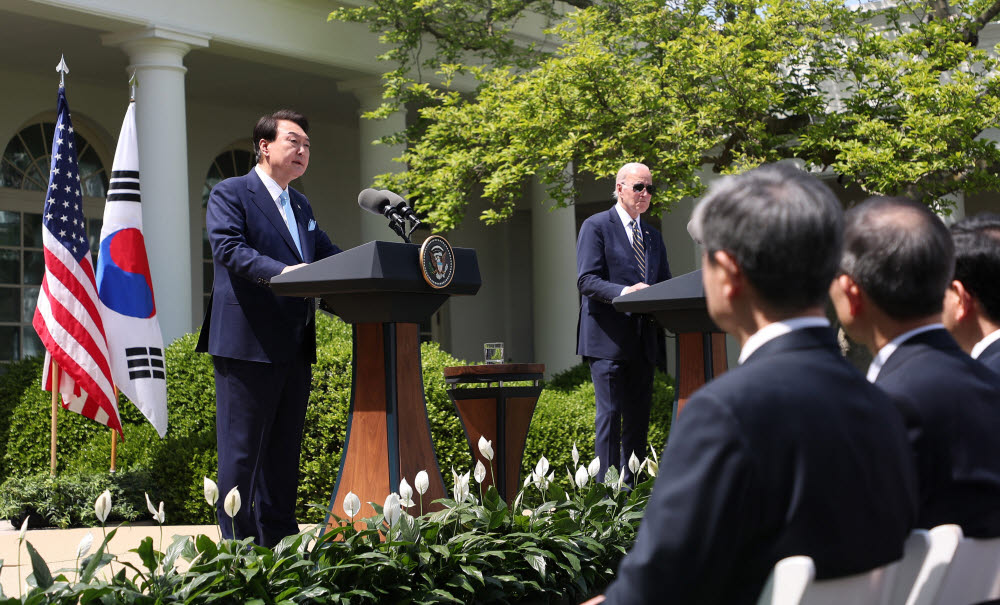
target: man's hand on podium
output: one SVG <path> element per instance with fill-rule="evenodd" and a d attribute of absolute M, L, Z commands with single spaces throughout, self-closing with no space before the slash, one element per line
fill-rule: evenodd
<path fill-rule="evenodd" d="M 282 268 L 281 274 L 284 274 L 288 272 L 292 271 L 301 267 L 307 266 L 307 263 L 301 263 L 299 264 L 286 266 L 283 270 Z"/>
<path fill-rule="evenodd" d="M 649 287 L 646 283 L 641 282 L 633 285 L 628 286 L 622 291 L 622 295 L 630 294 L 631 293 Z"/>

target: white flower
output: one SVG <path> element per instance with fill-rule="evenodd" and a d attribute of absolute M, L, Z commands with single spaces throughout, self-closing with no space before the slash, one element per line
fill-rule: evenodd
<path fill-rule="evenodd" d="M 420 470 L 415 477 L 415 481 L 414 486 L 418 493 L 421 495 L 425 494 L 429 488 L 429 478 L 427 472 L 424 470 Z"/>
<path fill-rule="evenodd" d="M 241 497 L 238 490 L 238 486 L 234 486 L 227 494 L 224 501 L 224 512 L 232 518 L 234 518 L 241 508 Z"/>
<path fill-rule="evenodd" d="M 628 462 L 628 466 L 631 471 L 633 475 L 637 474 L 641 467 L 641 463 L 633 450 L 630 457 Z"/>
<path fill-rule="evenodd" d="M 112 502 L 111 495 L 109 490 L 105 490 L 97 499 L 95 502 L 95 512 L 98 520 L 103 524 L 106 520 L 112 508 Z"/>
<path fill-rule="evenodd" d="M 404 477 L 401 481 L 399 488 L 399 497 L 401 505 L 407 507 L 411 507 L 415 505 L 415 503 L 412 499 L 413 491 L 412 487 L 408 483 Z"/>
<path fill-rule="evenodd" d="M 81 540 L 77 547 L 76 554 L 77 559 L 81 558 L 89 552 L 93 542 L 93 534 L 89 531 Z"/>
<path fill-rule="evenodd" d="M 144 492 L 145 498 L 149 512 L 154 516 L 154 520 L 157 514 L 157 510 L 152 503 L 148 495 L 148 493 Z"/>
<path fill-rule="evenodd" d="M 474 472 L 474 477 L 477 482 L 478 483 L 482 484 L 486 476 L 486 468 L 483 464 L 481 460 L 477 460 Z"/>
<path fill-rule="evenodd" d="M 494 457 L 494 451 L 492 447 L 492 441 L 486 440 L 484 436 L 480 436 L 478 443 L 478 447 L 480 452 L 488 461 L 492 461 Z"/>
<path fill-rule="evenodd" d="M 216 483 L 204 476 L 204 495 L 209 506 L 215 506 L 219 497 L 219 491 Z"/>
<path fill-rule="evenodd" d="M 160 500 L 158 511 L 156 515 L 154 515 L 154 519 L 161 525 L 165 522 L 165 517 L 164 502 Z"/>
<path fill-rule="evenodd" d="M 468 471 L 463 475 L 458 475 L 453 468 L 454 486 L 454 500 L 457 502 L 463 502 L 469 497 L 469 488 L 470 474 Z"/>
<path fill-rule="evenodd" d="M 617 489 L 621 489 L 624 485 L 624 473 L 625 467 L 623 466 L 617 480 L 616 487 Z"/>
<path fill-rule="evenodd" d="M 383 506 L 383 515 L 385 519 L 391 527 L 398 521 L 401 513 L 401 508 L 399 496 L 395 493 L 390 493 L 386 499 Z"/>
<path fill-rule="evenodd" d="M 581 465 L 576 472 L 575 478 L 575 482 L 578 488 L 582 489 L 586 486 L 589 479 L 588 469 Z"/>
<path fill-rule="evenodd" d="M 536 475 L 543 476 L 543 477 L 548 473 L 549 467 L 549 463 L 543 455 L 539 460 L 536 465 L 535 470 Z"/>
<path fill-rule="evenodd" d="M 587 469 L 589 475 L 592 479 L 596 477 L 600 469 L 600 460 L 599 456 L 593 459 L 589 465 Z"/>
<path fill-rule="evenodd" d="M 576 443 L 574 441 L 572 452 L 572 456 L 573 464 L 574 466 L 578 465 L 580 456 L 577 447 Z"/>
<path fill-rule="evenodd" d="M 653 458 L 648 458 L 645 460 L 645 464 L 648 474 L 652 477 L 656 477 L 658 473 L 658 465 L 657 461 Z"/>
<path fill-rule="evenodd" d="M 24 520 L 20 528 L 19 535 L 19 542 L 23 542 L 25 538 L 28 527 L 29 520 L 29 516 L 26 515 Z"/>
<path fill-rule="evenodd" d="M 360 510 L 361 505 L 359 497 L 350 490 L 345 497 L 343 503 L 343 507 L 346 514 L 353 519 L 357 515 Z"/>

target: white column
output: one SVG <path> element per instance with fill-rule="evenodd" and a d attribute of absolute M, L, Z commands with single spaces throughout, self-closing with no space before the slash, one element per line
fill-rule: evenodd
<path fill-rule="evenodd" d="M 136 91 L 136 114 L 142 196 L 144 233 L 157 304 L 157 313 L 165 345 L 195 328 L 189 192 L 185 87 L 183 58 L 192 48 L 208 46 L 208 38 L 156 27 L 141 30 L 112 34 L 102 37 L 105 45 L 120 46 L 129 57 L 128 75 L 135 72 L 138 84 Z"/>
<path fill-rule="evenodd" d="M 358 153 L 360 162 L 359 191 L 373 186 L 375 177 L 380 174 L 401 171 L 402 165 L 392 159 L 399 157 L 404 150 L 403 146 L 374 144 L 379 138 L 402 131 L 405 127 L 405 113 L 402 109 L 383 120 L 371 120 L 362 118 L 361 114 L 378 108 L 382 103 L 382 88 L 377 80 L 364 80 L 343 85 L 339 88 L 352 92 L 359 101 L 359 132 Z M 359 209 L 362 214 L 360 225 L 362 243 L 375 240 L 400 241 L 397 235 L 389 229 L 387 219 Z"/>
<path fill-rule="evenodd" d="M 534 361 L 546 364 L 546 377 L 579 363 L 580 359 L 576 354 L 576 331 L 579 309 L 579 293 L 577 287 L 575 210 L 573 206 L 555 209 L 543 186 L 535 179 L 531 184 L 533 268 L 532 277 L 533 292 Z"/>

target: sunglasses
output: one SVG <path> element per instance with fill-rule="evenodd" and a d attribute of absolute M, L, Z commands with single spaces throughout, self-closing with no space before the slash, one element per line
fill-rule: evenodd
<path fill-rule="evenodd" d="M 647 193 L 651 196 L 655 194 L 656 190 L 656 186 L 652 184 L 634 183 L 631 188 L 634 192 L 639 193 L 645 189 Z"/>

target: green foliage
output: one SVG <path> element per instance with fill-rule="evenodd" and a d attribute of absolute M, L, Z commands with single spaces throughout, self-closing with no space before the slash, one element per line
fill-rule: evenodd
<path fill-rule="evenodd" d="M 31 357 L 26 359 L 9 363 L 4 367 L 5 371 L 0 380 L 0 418 L 10 418 L 21 397 L 22 393 L 38 380 L 41 374 L 43 359 L 39 357 Z M 13 425 L 9 422 L 1 422 L 0 427 L 0 454 L 1 454 L 7 450 L 8 441 Z M 6 467 L 6 456 L 0 455 L 0 473 L 0 477 L 9 477 L 13 472 Z"/>
<path fill-rule="evenodd" d="M 816 170 L 831 168 L 869 193 L 922 195 L 930 205 L 944 209 L 952 203 L 945 195 L 1000 189 L 1000 148 L 982 134 L 1000 121 L 1000 79 L 995 50 L 976 48 L 979 31 L 1000 12 L 1000 0 L 959 0 L 952 2 L 863 3 L 859 9 L 839 0 L 632 0 L 579 0 L 576 10 L 560 13 L 552 2 L 512 0 L 495 12 L 481 0 L 374 0 L 361 7 L 338 9 L 330 18 L 366 23 L 394 48 L 382 57 L 391 67 L 385 78 L 386 106 L 368 117 L 383 117 L 404 102 L 419 115 L 408 130 L 385 140 L 405 144 L 402 173 L 380 175 L 377 185 L 406 191 L 439 231 L 458 226 L 473 194 L 490 204 L 479 217 L 489 224 L 509 218 L 530 177 L 548 186 L 548 196 L 562 204 L 572 203 L 576 189 L 565 169 L 572 167 L 572 178 L 610 178 L 626 160 L 648 164 L 661 191 L 653 199 L 654 211 L 704 191 L 701 175 L 705 164 L 717 173 L 741 172 L 766 162 L 793 158 Z M 514 42 L 509 29 L 519 22 L 542 41 L 538 46 Z"/>
<path fill-rule="evenodd" d="M 52 477 L 47 471 L 35 475 L 8 478 L 0 487 L 0 518 L 9 519 L 15 527 L 19 527 L 25 518 L 29 518 L 29 527 L 57 526 L 61 528 L 99 525 L 94 509 L 94 502 L 103 491 L 107 490 L 111 493 L 113 505 L 107 523 L 135 520 L 145 508 L 143 492 L 151 482 L 146 472 L 130 472 L 95 474 L 65 473 Z"/>
<path fill-rule="evenodd" d="M 480 499 L 473 495 L 458 501 L 444 499 L 445 510 L 415 518 L 403 513 L 391 526 L 380 506 L 376 517 L 344 525 L 320 536 L 315 529 L 283 539 L 273 550 L 255 546 L 250 541 L 217 543 L 207 536 L 178 537 L 163 551 L 155 549 L 153 538 L 146 538 L 134 551 L 141 561 L 138 565 L 114 560 L 107 552 L 116 530 L 110 531 L 95 553 L 76 563 L 71 576 L 53 573 L 29 542 L 26 547 L 31 558 L 34 586 L 20 599 L 9 598 L 6 603 L 98 602 L 113 603 L 219 602 L 276 603 L 444 603 L 578 602 L 604 589 L 619 559 L 633 541 L 653 483 L 648 480 L 629 492 L 617 488 L 613 470 L 606 484 L 591 482 L 565 490 L 557 485 L 538 483 L 524 490 L 511 510 L 492 487 Z M 108 580 L 99 580 L 97 572 L 109 564 L 120 570 Z"/>
<path fill-rule="evenodd" d="M 556 479 L 561 483 L 568 480 L 565 471 L 576 472 L 571 456 L 574 443 L 581 454 L 580 465 L 586 466 L 592 460 L 581 453 L 594 451 L 595 429 L 595 396 L 588 365 L 580 364 L 554 376 L 543 391 L 539 399 L 531 424 L 526 444 L 521 473 L 522 478 L 529 476 L 539 458 L 545 454 L 552 469 L 556 470 Z M 664 447 L 670 427 L 674 397 L 674 391 L 670 377 L 657 370 L 654 377 L 653 395 L 648 439 L 651 450 L 657 452 L 657 458 Z M 635 452 L 640 461 L 651 454 L 647 452 Z"/>

